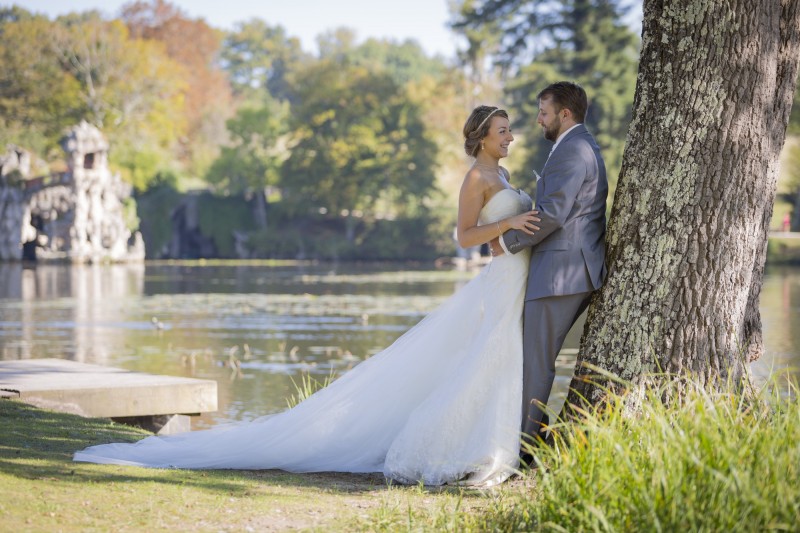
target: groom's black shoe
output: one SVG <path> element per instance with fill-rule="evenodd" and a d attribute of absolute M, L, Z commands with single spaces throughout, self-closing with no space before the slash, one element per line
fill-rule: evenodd
<path fill-rule="evenodd" d="M 536 463 L 532 454 L 524 450 L 520 452 L 519 459 L 519 470 L 523 472 L 530 470 L 536 467 Z"/>
<path fill-rule="evenodd" d="M 519 469 L 523 472 L 537 468 L 538 465 L 535 460 L 533 453 L 537 447 L 548 446 L 552 446 L 554 442 L 552 431 L 548 431 L 549 418 L 547 414 L 544 414 L 541 423 L 541 428 L 537 437 L 533 438 L 528 435 L 523 435 L 522 447 L 520 451 L 519 458 L 520 464 Z"/>

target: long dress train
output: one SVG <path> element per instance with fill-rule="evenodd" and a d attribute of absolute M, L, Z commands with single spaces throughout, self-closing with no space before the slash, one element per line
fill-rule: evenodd
<path fill-rule="evenodd" d="M 521 317 L 528 265 L 528 253 L 496 257 L 472 280 L 392 344 L 290 410 L 249 421 L 165 437 L 152 436 L 135 443 L 114 443 L 89 447 L 73 455 L 75 461 L 143 466 L 200 469 L 280 469 L 296 472 L 330 471 L 351 472 L 382 472 L 389 478 L 400 482 L 433 485 L 455 482 L 487 486 L 501 482 L 517 469 L 522 386 L 522 344 Z M 531 199 L 524 193 L 507 188 L 495 194 L 482 209 L 479 220 L 483 225 L 530 209 Z"/>

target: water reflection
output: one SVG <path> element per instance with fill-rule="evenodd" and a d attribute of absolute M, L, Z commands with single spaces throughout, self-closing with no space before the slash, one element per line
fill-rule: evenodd
<path fill-rule="evenodd" d="M 284 409 L 294 390 L 291 380 L 308 371 L 322 379 L 332 371 L 341 374 L 390 343 L 475 275 L 468 273 L 417 270 L 395 265 L 330 267 L 310 264 L 291 266 L 232 265 L 212 266 L 165 264 L 93 266 L 41 265 L 32 270 L 17 264 L 0 264 L 0 355 L 4 360 L 52 357 L 158 373 L 216 379 L 219 385 L 219 412 L 201 417 L 195 427 L 204 427 L 218 422 L 250 418 Z M 800 269 L 768 270 L 761 299 L 767 356 L 752 366 L 755 375 L 762 380 L 773 371 L 798 366 L 800 348 Z M 582 320 L 567 337 L 566 356 L 560 357 L 553 407 L 557 406 L 568 384 L 582 327 Z"/>
<path fill-rule="evenodd" d="M 3 359 L 23 359 L 37 357 L 55 357 L 107 364 L 111 357 L 107 340 L 120 329 L 128 329 L 134 325 L 126 323 L 127 311 L 122 304 L 127 298 L 142 294 L 144 282 L 144 265 L 106 267 L 95 265 L 67 266 L 44 266 L 33 269 L 17 264 L 0 264 L 0 341 Z"/>
<path fill-rule="evenodd" d="M 776 373 L 789 374 L 796 378 L 800 377 L 800 267 L 781 267 L 768 269 L 763 283 L 760 307 L 765 343 L 765 356 L 752 364 L 752 370 L 757 382 L 762 383 L 771 375 Z"/>
<path fill-rule="evenodd" d="M 422 271 L 382 267 L 349 267 L 345 272 L 314 264 L 288 267 L 238 266 L 137 265 L 89 266 L 44 265 L 31 270 L 3 263 L 0 269 L 0 346 L 3 359 L 55 357 L 157 373 L 217 379 L 219 386 L 219 412 L 203 418 L 199 425 L 250 417 L 285 409 L 285 399 L 295 391 L 290 380 L 307 371 L 322 376 L 332 371 L 342 373 L 394 340 L 472 276 L 464 273 Z"/>

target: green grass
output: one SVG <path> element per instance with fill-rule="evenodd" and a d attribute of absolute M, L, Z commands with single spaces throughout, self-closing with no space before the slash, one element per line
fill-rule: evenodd
<path fill-rule="evenodd" d="M 11 400 L 0 400 L 0 531 L 150 531 L 154 530 L 243 531 L 290 530 L 347 531 L 373 528 L 368 524 L 393 522 L 399 516 L 406 520 L 406 514 L 439 516 L 458 506 L 462 509 L 486 505 L 489 501 L 478 493 L 462 495 L 460 490 L 424 491 L 416 487 L 389 487 L 380 474 L 295 474 L 272 470 L 260 471 L 200 471 L 153 469 L 71 462 L 72 452 L 99 443 L 139 440 L 148 433 L 100 419 L 90 419 L 42 410 Z"/>
<path fill-rule="evenodd" d="M 317 380 L 310 374 L 306 373 L 301 375 L 299 383 L 294 380 L 294 378 L 290 378 L 296 393 L 292 395 L 287 399 L 287 407 L 292 408 L 312 395 L 317 391 L 327 386 L 337 378 L 335 369 L 331 369 L 328 375 L 321 381 Z"/>
<path fill-rule="evenodd" d="M 539 452 L 540 467 L 531 475 L 535 488 L 522 498 L 493 505 L 487 512 L 464 522 L 467 529 L 506 531 L 534 530 L 549 531 L 800 531 L 800 405 L 793 387 L 787 400 L 773 391 L 769 399 L 746 400 L 732 393 L 711 393 L 684 383 L 690 389 L 682 401 L 667 407 L 661 400 L 664 390 L 650 392 L 636 415 L 626 414 L 624 398 L 616 397 L 605 410 L 592 412 L 580 423 L 560 427 L 555 446 Z"/>
<path fill-rule="evenodd" d="M 204 471 L 158 470 L 70 462 L 72 452 L 95 443 L 138 439 L 145 433 L 104 421 L 39 410 L 14 401 L 0 401 L 0 514 L 4 530 L 117 530 L 168 529 L 223 530 L 305 529 L 352 531 L 798 531 L 800 522 L 800 402 L 795 388 L 765 399 L 747 400 L 732 393 L 711 393 L 683 383 L 689 389 L 682 401 L 666 406 L 661 401 L 664 391 L 651 391 L 636 414 L 626 413 L 625 398 L 616 397 L 601 411 L 589 412 L 581 422 L 557 426 L 556 446 L 538 449 L 539 468 L 490 492 L 388 486 L 380 475 L 330 474 L 293 474 L 277 471 Z"/>

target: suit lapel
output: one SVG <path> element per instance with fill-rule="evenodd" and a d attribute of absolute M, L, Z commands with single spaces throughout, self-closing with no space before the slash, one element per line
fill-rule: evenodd
<path fill-rule="evenodd" d="M 568 132 L 562 140 L 558 144 L 552 148 L 549 154 L 542 171 L 542 176 L 546 176 L 546 170 L 547 164 L 556 151 L 562 148 L 564 144 L 572 138 L 576 136 L 588 132 L 584 124 L 580 124 Z"/>
<path fill-rule="evenodd" d="M 547 159 L 540 175 L 536 173 L 537 180 L 536 181 L 536 186 L 537 190 L 536 192 L 537 200 L 541 193 L 544 193 L 545 185 L 547 177 L 547 166 L 550 160 L 557 150 L 562 149 L 565 143 L 575 136 L 588 132 L 584 124 L 580 124 L 568 132 L 557 146 L 552 149 Z"/>

